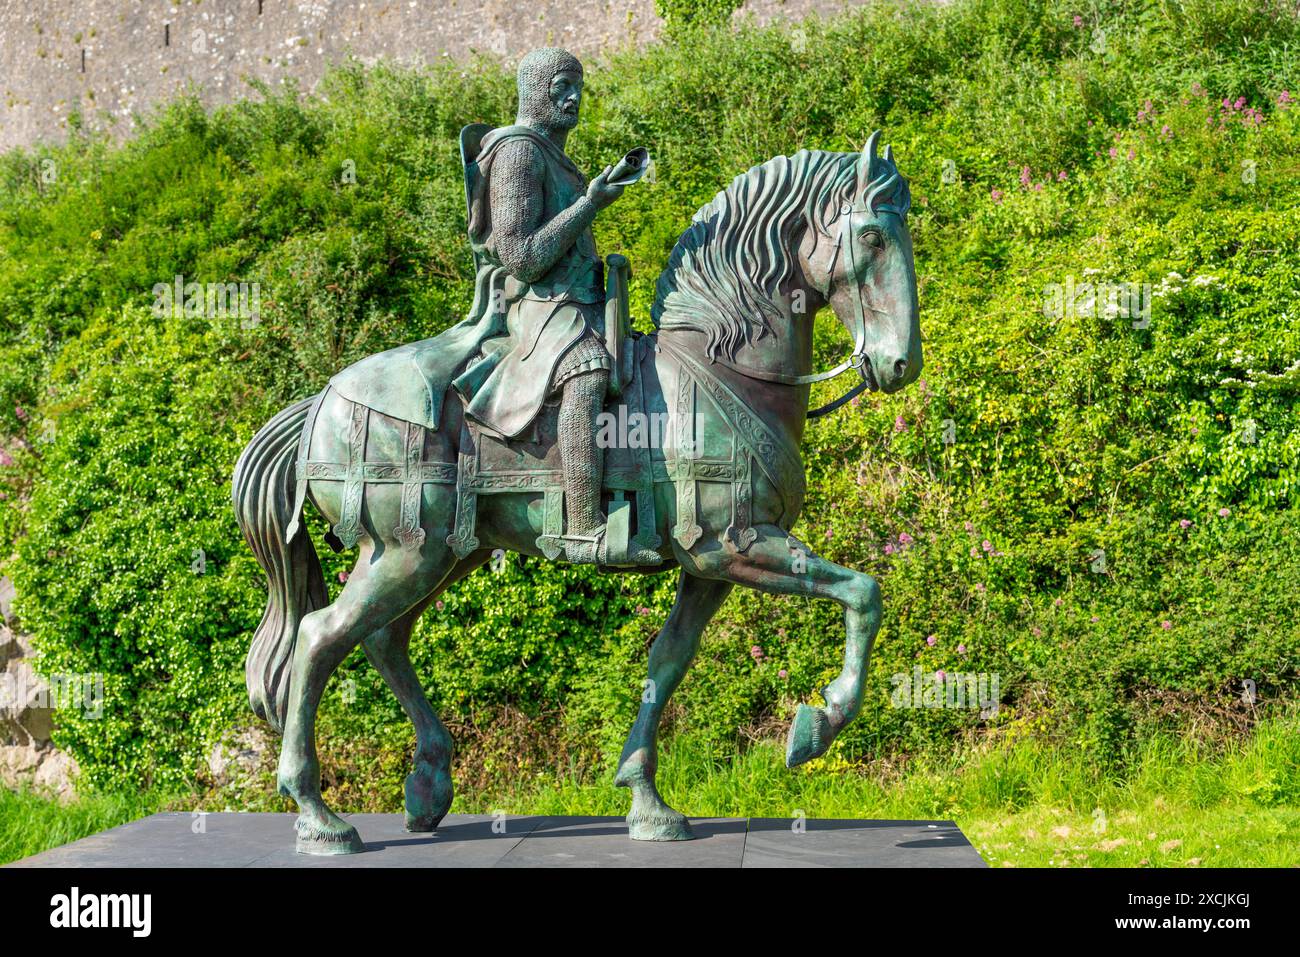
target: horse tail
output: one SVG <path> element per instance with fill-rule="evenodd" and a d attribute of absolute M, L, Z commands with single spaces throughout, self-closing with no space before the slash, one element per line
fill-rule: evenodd
<path fill-rule="evenodd" d="M 295 475 L 299 446 L 315 396 L 282 410 L 263 427 L 244 450 L 235 467 L 232 486 L 234 508 L 240 529 L 268 579 L 268 602 L 254 634 L 244 668 L 251 709 L 277 732 L 283 732 L 289 697 L 290 677 L 299 622 L 310 612 L 328 604 L 323 573 L 311 540 L 299 519 L 302 503 L 296 498 Z"/>

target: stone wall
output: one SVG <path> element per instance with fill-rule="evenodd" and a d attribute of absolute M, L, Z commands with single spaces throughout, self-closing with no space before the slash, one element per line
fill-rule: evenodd
<path fill-rule="evenodd" d="M 79 112 L 88 126 L 122 135 L 130 132 L 133 118 L 193 84 L 209 104 L 228 101 L 248 92 L 245 76 L 272 82 L 294 76 L 303 89 L 312 89 L 329 63 L 352 54 L 367 64 L 384 57 L 409 66 L 481 53 L 512 62 L 533 46 L 562 45 L 585 56 L 657 38 L 662 24 L 655 14 L 653 0 L 531 0 L 275 0 L 0 0 L 0 150 L 65 138 L 69 114 Z M 865 0 L 749 0 L 737 15 L 761 22 L 832 14 Z"/>
<path fill-rule="evenodd" d="M 25 636 L 21 634 L 12 612 L 14 590 L 8 578 L 0 578 L 0 785 L 11 787 L 26 785 L 44 793 L 65 796 L 71 795 L 76 766 L 72 758 L 54 748 L 50 741 L 54 720 L 47 684 L 37 677 L 31 666 L 32 648 Z"/>

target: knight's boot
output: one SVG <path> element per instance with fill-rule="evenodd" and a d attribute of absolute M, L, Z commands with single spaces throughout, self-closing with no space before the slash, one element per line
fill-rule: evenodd
<path fill-rule="evenodd" d="M 564 494 L 566 529 L 563 537 L 566 560 L 576 564 L 603 563 L 605 554 L 606 517 L 599 511 L 603 472 L 603 451 L 596 443 L 597 421 L 608 385 L 609 371 L 597 369 L 570 378 L 564 384 L 558 423 L 558 439 L 564 476 Z"/>

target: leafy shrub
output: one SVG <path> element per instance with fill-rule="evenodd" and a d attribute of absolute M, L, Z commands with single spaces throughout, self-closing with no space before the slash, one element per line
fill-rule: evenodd
<path fill-rule="evenodd" d="M 1299 329 L 1293 319 L 1299 236 L 1297 19 L 1276 2 L 1094 3 L 1085 14 L 1054 0 L 961 0 L 866 9 L 799 28 L 693 28 L 590 69 L 592 99 L 571 151 L 587 170 L 640 143 L 656 154 L 656 181 L 631 190 L 597 224 L 598 245 L 632 258 L 634 314 L 647 315 L 656 274 L 691 213 L 748 165 L 800 148 L 854 149 L 882 126 L 910 180 L 926 358 L 924 380 L 899 397 L 869 396 L 808 429 L 804 449 L 810 496 L 797 533 L 827 557 L 875 573 L 886 598 L 863 717 L 838 741 L 826 768 L 949 749 L 964 737 L 1036 735 L 1120 765 L 1141 740 L 1195 726 L 1231 734 L 1294 693 L 1300 649 L 1296 628 Z M 211 746 L 246 723 L 241 658 L 263 599 L 261 577 L 230 516 L 226 486 L 237 453 L 263 420 L 362 355 L 440 331 L 466 311 L 470 286 L 456 136 L 463 122 L 508 120 L 514 105 L 510 73 L 484 62 L 419 72 L 351 64 L 333 71 L 315 98 L 259 87 L 254 98 L 209 112 L 181 99 L 120 147 L 91 139 L 0 157 L 0 416 L 6 567 L 49 671 L 104 672 L 109 699 L 103 720 L 67 715 L 57 733 L 94 784 L 195 783 Z M 545 774 L 548 748 L 585 773 L 613 760 L 637 706 L 646 650 L 673 599 L 671 575 L 653 581 L 513 560 L 502 573 L 470 576 L 420 622 L 413 652 L 431 699 L 466 743 L 459 760 L 482 777 Z M 723 761 L 751 741 L 779 735 L 793 710 L 839 670 L 842 612 L 830 604 L 736 593 L 720 613 L 666 719 Z M 396 703 L 358 652 L 327 693 L 321 725 L 327 779 L 355 804 L 395 804 L 412 735 Z M 154 318 L 151 288 L 175 277 L 260 283 L 263 309 L 257 325 Z M 891 706 L 893 678 L 916 670 L 997 674 L 1002 700 L 997 712 Z M 1051 289 L 1073 281 L 1147 286 L 1150 321 L 1077 310 L 1046 315 Z M 816 341 L 818 365 L 831 366 L 846 349 L 842 331 L 823 320 Z M 348 556 L 322 555 L 333 586 Z"/>

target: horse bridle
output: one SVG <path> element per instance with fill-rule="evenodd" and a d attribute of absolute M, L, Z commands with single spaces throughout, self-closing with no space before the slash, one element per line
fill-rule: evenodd
<path fill-rule="evenodd" d="M 808 412 L 806 418 L 816 418 L 834 411 L 857 396 L 871 385 L 868 375 L 866 348 L 866 307 L 862 299 L 860 286 L 857 280 L 857 261 L 850 231 L 851 213 L 868 211 L 867 207 L 858 207 L 846 202 L 841 207 L 841 221 L 834 248 L 827 269 L 827 288 L 823 292 L 829 292 L 831 278 L 841 248 L 845 248 L 856 322 L 854 347 L 852 353 L 842 362 L 832 369 L 818 373 L 803 375 L 791 375 L 752 369 L 716 356 L 714 361 L 755 380 L 795 386 L 812 384 L 833 379 L 852 368 L 858 370 L 862 381 L 836 399 Z"/>

